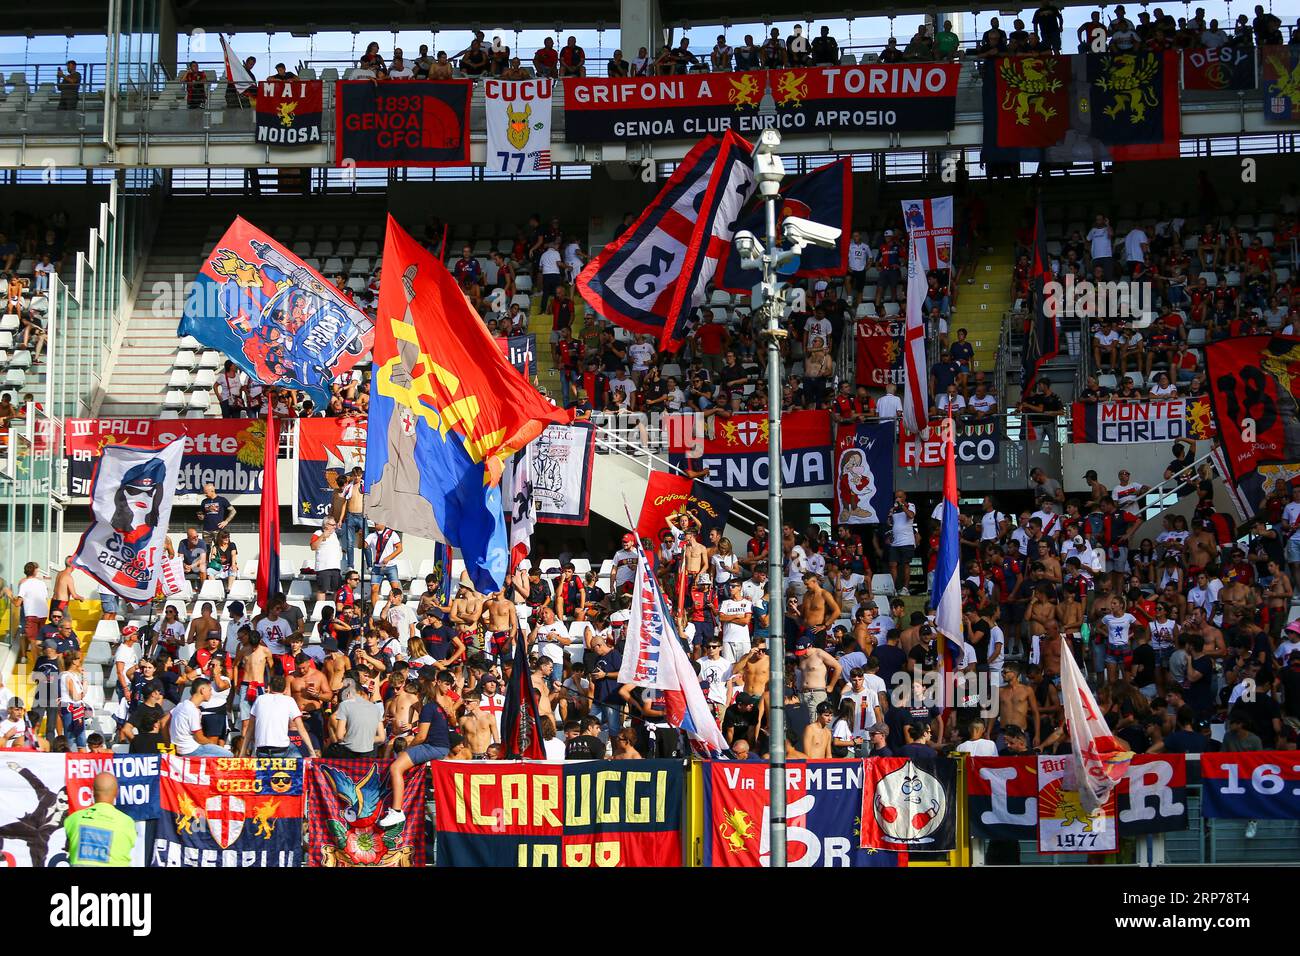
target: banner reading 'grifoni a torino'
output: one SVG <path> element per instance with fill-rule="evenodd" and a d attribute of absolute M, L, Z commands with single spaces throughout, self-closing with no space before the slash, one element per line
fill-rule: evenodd
<path fill-rule="evenodd" d="M 571 79 L 565 81 L 565 139 L 571 143 L 689 139 L 731 130 L 748 137 L 773 124 L 784 132 L 813 134 L 841 130 L 902 131 L 954 129 L 959 66 L 955 64 L 874 64 L 870 65 L 639 78 Z M 775 118 L 760 116 L 759 103 L 769 89 L 777 106 Z"/>

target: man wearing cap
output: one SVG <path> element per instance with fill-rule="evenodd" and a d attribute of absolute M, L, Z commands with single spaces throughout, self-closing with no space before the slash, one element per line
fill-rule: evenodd
<path fill-rule="evenodd" d="M 752 747 L 756 745 L 760 722 L 758 712 L 759 697 L 743 692 L 738 694 L 730 707 L 724 713 L 721 729 L 729 745 L 741 739 L 748 741 Z"/>
<path fill-rule="evenodd" d="M 623 535 L 621 549 L 614 554 L 613 561 L 614 591 L 630 592 L 634 583 L 636 568 L 639 557 L 636 537 L 633 533 Z"/>
<path fill-rule="evenodd" d="M 1137 482 L 1132 482 L 1130 472 L 1126 469 L 1121 469 L 1118 473 L 1119 482 L 1111 491 L 1111 496 L 1120 509 L 1134 515 L 1139 514 L 1139 507 L 1142 495 L 1149 491 L 1149 487 Z"/>
<path fill-rule="evenodd" d="M 711 576 L 706 572 L 696 576 L 693 585 L 687 593 L 687 608 L 686 617 L 693 631 L 691 642 L 694 646 L 693 656 L 698 656 L 705 645 L 716 636 L 715 622 L 719 611 L 719 598 L 714 588 Z"/>
<path fill-rule="evenodd" d="M 867 735 L 870 748 L 870 756 L 877 757 L 885 757 L 894 756 L 894 753 L 888 745 L 889 726 L 881 721 L 869 728 Z"/>
<path fill-rule="evenodd" d="M 15 696 L 9 700 L 6 718 L 0 721 L 0 747 L 7 748 L 20 747 L 48 751 L 50 746 L 49 741 L 36 735 L 35 729 L 26 716 L 26 706 L 21 698 Z"/>
<path fill-rule="evenodd" d="M 749 652 L 751 645 L 750 625 L 752 620 L 752 604 L 741 595 L 741 583 L 737 580 L 732 580 L 729 584 L 729 596 L 719 604 L 718 617 L 722 625 L 722 636 L 727 658 L 733 663 L 739 660 Z"/>

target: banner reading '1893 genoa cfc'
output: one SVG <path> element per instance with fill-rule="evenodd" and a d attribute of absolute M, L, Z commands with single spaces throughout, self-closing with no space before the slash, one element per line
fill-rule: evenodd
<path fill-rule="evenodd" d="M 336 165 L 362 167 L 432 167 L 468 165 L 470 157 L 469 117 L 472 83 L 466 80 L 418 80 L 378 81 L 339 81 L 336 96 Z"/>
<path fill-rule="evenodd" d="M 680 867 L 684 767 L 680 761 L 641 760 L 634 763 L 603 761 L 574 763 L 504 762 L 481 763 L 442 761 L 432 762 L 436 809 L 438 866 L 564 867 Z"/>

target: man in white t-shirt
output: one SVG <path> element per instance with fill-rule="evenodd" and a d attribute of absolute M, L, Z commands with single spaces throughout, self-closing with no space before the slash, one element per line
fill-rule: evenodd
<path fill-rule="evenodd" d="M 751 650 L 750 626 L 752 618 L 752 603 L 742 597 L 740 581 L 733 580 L 729 585 L 730 596 L 719 605 L 719 618 L 722 623 L 722 637 L 727 659 L 733 664 Z"/>
<path fill-rule="evenodd" d="M 27 659 L 34 662 L 36 658 L 36 644 L 40 629 L 48 617 L 50 608 L 48 585 L 44 579 L 38 576 L 39 565 L 35 562 L 29 562 L 24 567 L 25 577 L 21 580 L 17 590 L 17 595 L 22 604 L 26 632 Z"/>
<path fill-rule="evenodd" d="M 996 510 L 995 503 L 991 497 L 985 496 L 983 505 L 984 511 L 981 517 L 981 542 L 997 540 L 1003 529 L 1003 523 L 1008 520 L 1006 514 Z"/>
<path fill-rule="evenodd" d="M 1118 472 L 1119 483 L 1112 489 L 1111 496 L 1120 510 L 1126 511 L 1132 514 L 1138 514 L 1141 496 L 1149 490 L 1148 486 L 1132 481 L 1130 472 L 1125 469 Z"/>
<path fill-rule="evenodd" d="M 289 622 L 280 616 L 280 607 L 274 603 L 255 625 L 255 629 L 261 638 L 262 643 L 272 655 L 283 654 L 287 652 L 287 641 L 293 629 Z"/>
<path fill-rule="evenodd" d="M 639 383 L 641 375 L 647 370 L 654 359 L 656 350 L 649 340 L 649 336 L 638 336 L 636 341 L 627 348 L 628 357 L 632 364 L 633 377 Z"/>
<path fill-rule="evenodd" d="M 532 651 L 553 660 L 557 672 L 562 672 L 564 659 L 564 647 L 571 643 L 568 627 L 557 620 L 554 610 L 548 606 L 543 606 L 539 611 L 537 622 L 532 630 L 529 640 Z"/>
<path fill-rule="evenodd" d="M 275 674 L 270 681 L 270 692 L 259 696 L 253 705 L 241 755 L 263 757 L 298 757 L 304 752 L 306 757 L 317 757 L 310 737 L 304 725 L 300 708 L 287 689 L 288 683 L 284 674 Z M 302 750 L 294 746 L 289 735 L 290 730 L 295 730 L 300 736 Z"/>
<path fill-rule="evenodd" d="M 1113 231 L 1106 216 L 1097 214 L 1093 228 L 1087 233 L 1086 238 L 1090 244 L 1090 268 L 1098 265 L 1102 265 L 1104 278 L 1108 280 L 1113 279 Z"/>
<path fill-rule="evenodd" d="M 623 536 L 622 547 L 613 557 L 614 590 L 618 591 L 625 588 L 630 589 L 634 582 L 639 553 L 636 549 L 637 542 L 634 534 L 628 533 Z"/>
<path fill-rule="evenodd" d="M 977 718 L 971 721 L 968 731 L 970 737 L 958 745 L 956 750 L 977 757 L 995 757 L 999 755 L 995 742 L 985 737 L 986 727 L 983 720 Z"/>
<path fill-rule="evenodd" d="M 910 563 L 916 547 L 915 518 L 915 506 L 907 501 L 905 492 L 898 490 L 895 494 L 895 502 L 889 514 L 890 530 L 888 559 L 891 573 L 895 579 L 897 594 L 908 595 L 907 587 Z"/>
<path fill-rule="evenodd" d="M 309 542 L 309 546 L 314 555 L 315 584 L 316 600 L 332 599 L 341 585 L 341 569 L 343 556 L 342 545 L 338 535 L 337 523 L 333 517 L 323 518 L 321 529 L 313 534 Z"/>
<path fill-rule="evenodd" d="M 722 715 L 728 705 L 730 696 L 728 684 L 733 668 L 732 662 L 726 659 L 722 654 L 722 640 L 716 637 L 708 637 L 704 646 L 705 655 L 697 661 L 701 686 L 705 689 L 706 698 L 714 708 L 715 715 Z"/>
<path fill-rule="evenodd" d="M 743 582 L 741 589 L 742 597 L 753 605 L 766 603 L 768 587 L 767 578 L 767 568 L 760 565 L 753 570 L 751 578 Z"/>
<path fill-rule="evenodd" d="M 863 668 L 855 667 L 849 673 L 849 690 L 841 694 L 841 701 L 850 701 L 854 706 L 854 715 L 850 726 L 855 735 L 865 735 L 874 725 L 883 721 L 883 712 L 880 695 L 885 689 L 884 683 L 876 674 L 868 674 Z"/>
<path fill-rule="evenodd" d="M 1149 249 L 1149 238 L 1141 225 L 1135 225 L 1126 236 L 1124 241 L 1125 259 L 1131 273 L 1136 265 L 1144 265 Z"/>
<path fill-rule="evenodd" d="M 539 311 L 546 314 L 550 299 L 563 281 L 562 258 L 556 244 L 552 241 L 541 253 L 539 259 L 539 267 L 542 283 L 542 298 Z M 558 341 L 558 330 L 551 333 L 551 342 Z"/>
<path fill-rule="evenodd" d="M 403 550 L 403 544 L 399 533 L 377 520 L 373 525 L 373 530 L 364 538 L 364 545 L 370 561 L 371 597 L 372 606 L 378 603 L 381 582 L 386 581 L 394 587 L 399 585 L 399 570 L 396 562 Z M 332 596 L 337 590 L 326 593 Z"/>
<path fill-rule="evenodd" d="M 1100 623 L 1105 628 L 1106 640 L 1105 659 L 1108 679 L 1113 681 L 1125 666 L 1125 658 L 1132 646 L 1132 631 L 1140 626 L 1135 616 L 1125 610 L 1122 598 L 1112 599 L 1110 612 L 1101 616 Z"/>
<path fill-rule="evenodd" d="M 200 757 L 204 756 L 233 757 L 233 752 L 221 745 L 219 739 L 207 736 L 202 730 L 202 709 L 212 697 L 213 693 L 211 682 L 205 678 L 198 678 L 189 684 L 189 697 L 170 711 L 169 734 L 177 755 L 182 756 Z"/>
<path fill-rule="evenodd" d="M 884 385 L 885 393 L 876 401 L 876 414 L 882 420 L 893 420 L 898 418 L 901 413 L 902 405 L 901 399 L 896 395 L 896 385 L 890 381 Z"/>

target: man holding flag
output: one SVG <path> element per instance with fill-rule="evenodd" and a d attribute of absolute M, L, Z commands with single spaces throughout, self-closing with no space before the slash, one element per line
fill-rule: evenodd
<path fill-rule="evenodd" d="M 668 724 L 684 732 L 696 754 L 708 758 L 717 758 L 729 749 L 700 686 L 699 679 L 678 638 L 663 596 L 644 552 L 639 550 L 631 613 L 619 677 L 620 683 L 658 690 L 663 696 Z M 629 515 L 629 526 L 635 526 Z"/>

